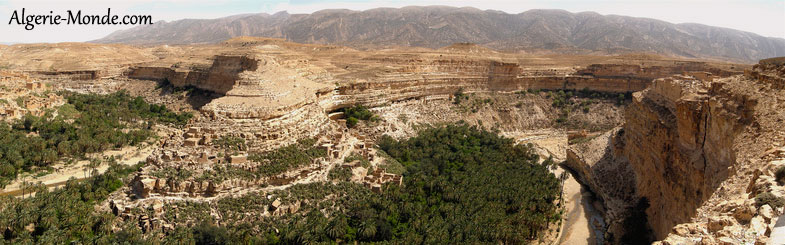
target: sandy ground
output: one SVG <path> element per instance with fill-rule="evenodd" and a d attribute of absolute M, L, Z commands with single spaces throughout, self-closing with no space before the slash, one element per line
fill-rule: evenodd
<path fill-rule="evenodd" d="M 554 240 L 556 244 L 602 244 L 604 222 L 601 213 L 594 208 L 595 203 L 591 193 L 587 188 L 583 186 L 568 171 L 568 177 L 565 181 L 564 186 L 564 190 L 565 212 L 563 218 L 563 222 L 558 234 Z M 507 132 L 503 133 L 504 136 L 514 138 L 516 143 L 523 144 L 532 143 L 537 153 L 543 156 L 543 160 L 551 155 L 557 164 L 566 160 L 566 150 L 568 146 L 567 134 L 563 131 L 555 129 L 544 129 L 521 132 Z M 567 170 L 560 167 L 553 171 L 556 177 Z"/>
<path fill-rule="evenodd" d="M 21 176 L 3 189 L 0 195 L 12 195 L 17 196 L 22 194 L 21 189 L 22 182 L 26 181 L 30 183 L 42 183 L 50 188 L 50 189 L 64 184 L 71 178 L 80 179 L 84 179 L 87 174 L 84 168 L 89 164 L 89 160 L 84 160 L 68 166 L 61 164 L 53 166 L 57 171 L 47 175 L 39 177 L 27 176 Z M 118 159 L 118 163 L 128 165 L 132 165 L 145 160 L 152 151 L 153 147 L 149 146 L 138 151 L 136 147 L 128 147 L 118 150 L 113 150 L 102 153 L 103 156 L 114 156 Z M 98 173 L 103 173 L 109 168 L 109 164 L 103 164 L 97 167 Z"/>
<path fill-rule="evenodd" d="M 564 218 L 564 224 L 561 230 L 561 236 L 557 244 L 602 244 L 603 233 L 601 228 L 605 225 L 601 215 L 594 207 L 592 194 L 571 175 L 565 182 L 564 196 L 566 207 Z"/>

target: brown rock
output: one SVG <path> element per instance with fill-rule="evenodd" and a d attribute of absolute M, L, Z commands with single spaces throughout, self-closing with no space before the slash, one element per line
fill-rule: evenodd
<path fill-rule="evenodd" d="M 741 223 L 746 223 L 750 221 L 755 214 L 756 213 L 756 209 L 751 205 L 746 205 L 746 204 L 736 208 L 733 213 L 733 217 Z"/>
<path fill-rule="evenodd" d="M 682 225 L 677 225 L 677 226 L 673 228 L 673 233 L 680 236 L 685 236 L 691 233 L 690 232 L 690 231 L 686 226 Z"/>
<path fill-rule="evenodd" d="M 724 216 L 720 217 L 710 217 L 707 224 L 707 228 L 709 232 L 716 232 L 721 230 L 726 226 L 734 224 L 733 223 L 733 221 L 730 217 Z"/>
<path fill-rule="evenodd" d="M 147 198 L 152 191 L 154 190 L 154 186 L 157 180 L 152 178 L 143 178 L 139 176 L 138 176 L 134 178 L 132 186 L 132 191 L 137 197 L 138 198 Z"/>

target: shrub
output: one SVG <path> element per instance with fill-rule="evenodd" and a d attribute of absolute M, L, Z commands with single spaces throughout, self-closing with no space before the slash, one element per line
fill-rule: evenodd
<path fill-rule="evenodd" d="M 344 113 L 347 119 L 346 120 L 347 127 L 352 128 L 356 126 L 360 120 L 367 121 L 376 121 L 380 120 L 378 116 L 374 115 L 368 108 L 362 105 L 358 105 L 344 109 Z"/>
<path fill-rule="evenodd" d="M 785 199 L 778 197 L 770 192 L 759 193 L 755 198 L 756 206 L 762 206 L 767 204 L 773 208 L 779 208 L 785 206 Z"/>
<path fill-rule="evenodd" d="M 785 165 L 781 166 L 775 171 L 775 177 L 778 184 L 781 185 L 785 184 Z"/>
<path fill-rule="evenodd" d="M 459 90 L 454 93 L 454 99 L 453 103 L 456 104 L 460 104 L 463 99 L 467 99 L 463 92 L 464 92 L 464 90 L 463 88 L 459 88 Z"/>
<path fill-rule="evenodd" d="M 347 127 L 352 128 L 356 126 L 358 124 L 359 120 L 357 118 L 353 117 L 348 117 L 346 121 L 346 123 Z"/>

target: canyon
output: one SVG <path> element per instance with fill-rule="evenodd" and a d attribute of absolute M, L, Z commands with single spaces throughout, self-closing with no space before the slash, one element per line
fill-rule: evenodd
<path fill-rule="evenodd" d="M 503 52 L 464 42 L 436 49 L 420 48 L 397 48 L 362 50 L 332 45 L 302 44 L 274 38 L 236 37 L 216 44 L 139 46 L 70 43 L 3 46 L 0 50 L 1 83 L 18 85 L 6 87 L 1 95 L 12 100 L 44 88 L 35 84 L 43 83 L 53 90 L 106 93 L 120 89 L 171 109 L 195 113 L 186 127 L 155 126 L 157 136 L 141 170 L 97 208 L 138 225 L 145 233 L 168 232 L 190 221 L 174 220 L 168 214 L 182 215 L 188 203 L 211 204 L 259 192 L 269 204 L 256 214 L 265 218 L 297 213 L 308 202 L 275 197 L 271 194 L 300 185 L 329 182 L 332 170 L 349 169 L 351 182 L 361 184 L 376 193 L 391 183 L 399 186 L 407 176 L 389 166 L 390 162 L 375 146 L 384 134 L 399 140 L 413 136 L 425 126 L 463 122 L 500 133 L 522 144 L 531 143 L 543 160 L 550 157 L 598 199 L 590 220 L 603 222 L 589 232 L 596 235 L 569 241 L 621 243 L 625 235 L 633 234 L 626 222 L 638 212 L 645 213 L 646 220 L 635 223 L 647 227 L 650 240 L 665 244 L 733 244 L 739 241 L 765 243 L 783 207 L 755 204 L 760 193 L 771 193 L 780 199 L 785 193 L 774 176 L 784 159 L 785 69 L 780 59 L 763 60 L 754 66 L 638 53 L 609 55 L 524 54 Z M 266 169 L 270 164 L 253 160 L 255 153 L 296 146 L 325 153 L 273 174 L 249 175 Z M 378 118 L 347 128 L 347 109 L 359 105 L 367 107 Z M 40 108 L 26 104 L 0 103 L 4 111 L 14 111 L 15 116 L 0 114 L 7 122 Z M 50 107 L 63 104 L 62 99 L 54 96 L 37 99 Z M 228 151 L 222 144 L 231 140 L 244 142 L 244 146 Z M 212 210 L 218 225 L 226 221 Z M 581 194 L 578 187 L 565 195 Z"/>

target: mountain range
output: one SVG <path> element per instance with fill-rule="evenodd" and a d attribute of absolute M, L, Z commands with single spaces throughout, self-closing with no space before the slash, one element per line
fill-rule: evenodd
<path fill-rule="evenodd" d="M 162 21 L 148 26 L 140 26 L 116 32 L 92 42 L 103 43 L 153 44 L 180 44 L 217 43 L 236 36 L 259 36 L 281 38 L 296 42 L 343 45 L 358 48 L 397 46 L 411 46 L 433 48 L 443 47 L 455 43 L 474 43 L 502 51 L 548 50 L 558 52 L 605 52 L 609 53 L 628 52 L 646 52 L 690 58 L 709 58 L 740 62 L 751 63 L 764 58 L 785 56 L 785 39 L 760 36 L 750 32 L 691 23 L 675 24 L 654 19 L 600 14 L 593 12 L 572 13 L 564 10 L 531 10 L 516 14 L 511 14 L 499 11 L 439 6 L 413 6 L 400 8 L 380 8 L 362 11 L 335 9 L 318 11 L 311 14 L 292 14 L 281 12 L 272 15 L 264 13 L 238 15 L 215 19 L 186 19 L 169 22 Z"/>

